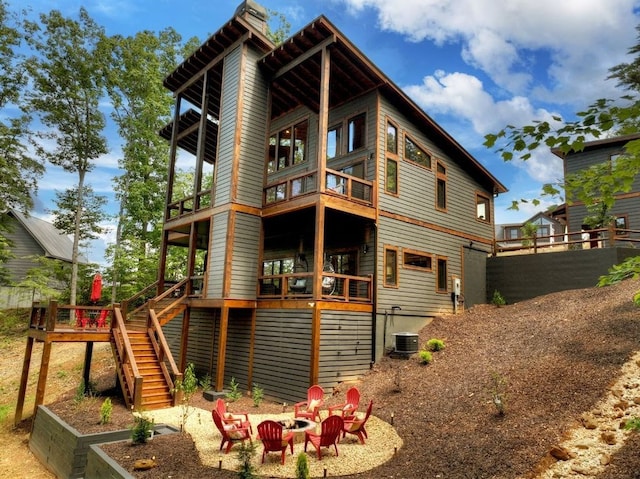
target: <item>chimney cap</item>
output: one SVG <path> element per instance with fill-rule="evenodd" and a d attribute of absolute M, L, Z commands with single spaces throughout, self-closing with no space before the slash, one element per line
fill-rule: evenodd
<path fill-rule="evenodd" d="M 263 21 L 267 21 L 268 17 L 267 9 L 253 0 L 245 0 L 236 8 L 235 16 L 240 16 L 246 13 L 250 14 L 255 17 Z"/>

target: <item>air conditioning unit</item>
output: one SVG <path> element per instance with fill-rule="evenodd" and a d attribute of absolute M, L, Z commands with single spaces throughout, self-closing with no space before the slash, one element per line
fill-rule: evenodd
<path fill-rule="evenodd" d="M 394 333 L 393 335 L 395 339 L 395 353 L 400 354 L 410 355 L 418 352 L 418 343 L 419 341 L 418 334 L 414 333 L 404 332 L 400 332 L 398 333 Z"/>

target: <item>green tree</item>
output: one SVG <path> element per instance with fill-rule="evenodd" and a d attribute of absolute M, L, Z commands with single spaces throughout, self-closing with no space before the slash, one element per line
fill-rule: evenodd
<path fill-rule="evenodd" d="M 277 25 L 275 29 L 272 29 L 270 25 L 267 25 L 267 36 L 275 45 L 279 45 L 285 41 L 289 36 L 291 25 L 287 20 L 284 14 L 280 13 L 275 10 L 268 9 L 268 14 L 269 18 L 268 19 L 269 22 L 273 21 L 273 19 L 277 19 Z"/>
<path fill-rule="evenodd" d="M 22 56 L 16 53 L 21 45 L 22 33 L 17 16 L 8 10 L 7 3 L 0 0 L 0 111 L 4 112 L 0 117 L 0 282 L 7 280 L 8 271 L 2 266 L 11 256 L 10 249 L 11 245 L 5 234 L 9 229 L 7 211 L 11 208 L 27 213 L 32 207 L 32 195 L 37 189 L 38 181 L 45 167 L 30 154 L 28 148 L 30 139 L 29 132 L 30 117 L 24 108 L 18 111 L 18 106 L 22 105 L 24 89 L 28 79 L 24 72 Z M 16 108 L 15 115 L 7 114 L 11 108 Z"/>
<path fill-rule="evenodd" d="M 90 17 L 85 9 L 81 7 L 78 20 L 63 17 L 59 11 L 53 10 L 47 14 L 40 14 L 40 23 L 25 21 L 25 28 L 29 34 L 27 40 L 35 53 L 26 63 L 33 87 L 27 94 L 29 106 L 37 113 L 46 129 L 37 133 L 40 138 L 52 142 L 54 146 L 50 149 L 41 144 L 37 151 L 51 163 L 61 167 L 67 172 L 77 174 L 75 216 L 73 234 L 72 267 L 70 294 L 70 304 L 76 304 L 76 289 L 78 277 L 79 244 L 82 238 L 83 215 L 86 211 L 85 204 L 86 175 L 94 168 L 94 161 L 107 152 L 106 139 L 103 134 L 106 119 L 98 107 L 104 91 L 104 61 L 97 46 L 104 32 Z"/>
<path fill-rule="evenodd" d="M 537 232 L 537 225 L 530 222 L 526 222 L 521 228 L 521 234 L 523 239 L 522 242 L 522 246 L 529 247 L 533 246 L 533 239 Z"/>
<path fill-rule="evenodd" d="M 110 275 L 113 285 L 112 300 L 117 301 L 116 285 L 129 285 L 135 291 L 155 280 L 157 269 L 157 254 L 160 241 L 166 191 L 169 145 L 157 132 L 171 120 L 170 113 L 173 100 L 171 93 L 163 87 L 162 79 L 174 69 L 182 52 L 181 37 L 170 27 L 157 34 L 149 31 L 138 32 L 134 37 L 115 36 L 103 38 L 101 44 L 109 59 L 106 79 L 107 91 L 113 105 L 112 117 L 124 142 L 119 167 L 125 172 L 114 180 L 119 207 L 115 245 L 107 251 L 112 260 Z"/>

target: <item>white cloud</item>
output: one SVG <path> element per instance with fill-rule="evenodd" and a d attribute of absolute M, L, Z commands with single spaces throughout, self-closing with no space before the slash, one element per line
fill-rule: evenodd
<path fill-rule="evenodd" d="M 497 4 L 494 0 L 404 0 L 401 6 L 388 0 L 343 0 L 352 13 L 368 7 L 377 10 L 379 28 L 406 36 L 409 41 L 460 45 L 462 58 L 471 66 L 484 72 L 495 84 L 513 95 L 534 94 L 543 100 L 583 105 L 585 101 L 615 96 L 615 85 L 605 80 L 609 68 L 628 59 L 626 55 L 628 48 L 635 44 L 635 27 L 639 18 L 633 11 L 640 6 L 639 0 L 618 0 L 614 2 L 603 0 L 541 0 L 534 2 L 527 0 L 513 0 Z M 531 55 L 542 51 L 545 55 Z"/>

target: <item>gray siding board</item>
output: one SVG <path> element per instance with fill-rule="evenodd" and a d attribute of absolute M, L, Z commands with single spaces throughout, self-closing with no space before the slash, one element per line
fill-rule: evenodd
<path fill-rule="evenodd" d="M 222 297 L 223 276 L 225 262 L 227 243 L 227 234 L 229 213 L 225 212 L 214 216 L 213 220 L 210 245 L 208 259 L 208 271 L 207 298 L 218 298 Z"/>
<path fill-rule="evenodd" d="M 8 270 L 10 274 L 10 280 L 14 282 L 23 281 L 28 270 L 37 266 L 31 257 L 34 256 L 44 256 L 45 252 L 42 247 L 38 244 L 27 230 L 17 220 L 12 218 L 10 221 L 10 225 L 13 230 L 3 234 L 14 243 L 10 250 L 15 257 L 7 260 L 4 265 Z"/>
<path fill-rule="evenodd" d="M 240 83 L 239 79 L 242 48 L 238 47 L 226 56 L 224 62 L 220 119 L 220 129 L 218 135 L 218 150 L 215 180 L 215 191 L 214 206 L 231 202 L 231 184 L 235 142 L 235 134 L 237 125 L 236 114 L 238 103 Z"/>
<path fill-rule="evenodd" d="M 237 213 L 235 217 L 235 233 L 232 268 L 231 294 L 234 298 L 255 299 L 256 295 L 258 266 L 258 257 L 260 246 L 260 230 L 261 218 L 241 213 Z"/>
<path fill-rule="evenodd" d="M 247 57 L 244 64 L 245 74 L 243 103 L 242 134 L 241 132 L 238 195 L 238 201 L 258 207 L 262 206 L 262 190 L 265 165 L 265 150 L 267 115 L 267 85 L 258 67 L 258 60 L 261 55 L 249 47 L 247 51 Z"/>

